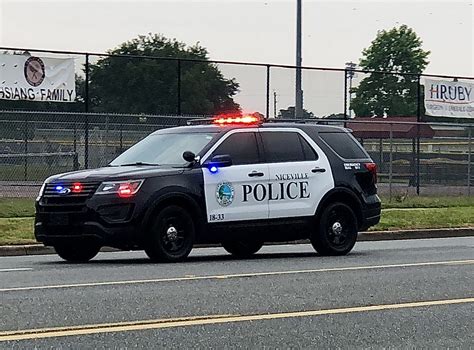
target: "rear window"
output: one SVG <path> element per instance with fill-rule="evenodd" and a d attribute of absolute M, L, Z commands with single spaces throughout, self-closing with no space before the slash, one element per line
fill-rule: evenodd
<path fill-rule="evenodd" d="M 319 133 L 319 135 L 324 142 L 328 144 L 339 156 L 345 159 L 355 159 L 368 158 L 367 154 L 360 144 L 355 140 L 351 134 L 344 132 L 326 132 L 322 133 Z"/>

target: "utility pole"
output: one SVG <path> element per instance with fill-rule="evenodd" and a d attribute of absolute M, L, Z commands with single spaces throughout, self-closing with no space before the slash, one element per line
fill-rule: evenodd
<path fill-rule="evenodd" d="M 352 117 L 351 107 L 352 89 L 352 81 L 355 75 L 354 69 L 357 67 L 356 63 L 354 63 L 351 61 L 346 63 L 346 70 L 347 72 L 346 79 L 348 76 L 349 80 L 349 92 L 348 96 L 349 98 L 348 109 L 349 119 L 353 118 Z"/>
<path fill-rule="evenodd" d="M 275 90 L 273 92 L 273 117 L 276 118 L 277 118 L 277 94 Z"/>
<path fill-rule="evenodd" d="M 295 118 L 301 118 L 303 109 L 303 101 L 302 80 L 301 76 L 302 54 L 302 0 L 297 0 L 297 8 L 296 31 L 296 65 L 295 94 Z"/>

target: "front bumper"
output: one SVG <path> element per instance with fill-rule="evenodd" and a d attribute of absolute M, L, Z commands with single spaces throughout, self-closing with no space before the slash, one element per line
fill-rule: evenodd
<path fill-rule="evenodd" d="M 121 248 L 130 248 L 136 246 L 139 241 L 140 225 L 137 217 L 139 209 L 136 204 L 129 199 L 123 199 L 110 195 L 93 196 L 82 201 L 69 201 L 59 197 L 49 198 L 43 197 L 36 202 L 35 226 L 34 230 L 36 239 L 46 245 L 54 245 L 62 242 L 83 239 L 92 239 L 97 241 L 101 244 Z"/>

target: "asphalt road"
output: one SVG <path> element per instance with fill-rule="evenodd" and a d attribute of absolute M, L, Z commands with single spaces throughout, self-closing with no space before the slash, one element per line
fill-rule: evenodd
<path fill-rule="evenodd" d="M 142 252 L 101 253 L 89 264 L 70 265 L 53 256 L 0 257 L 0 348 L 56 348 L 71 349 L 94 348 L 269 348 L 379 348 L 383 347 L 474 348 L 474 237 L 406 241 L 360 242 L 349 256 L 343 257 L 320 257 L 307 245 L 267 246 L 253 259 L 235 260 L 219 248 L 195 249 L 187 262 L 178 264 L 151 264 Z"/>

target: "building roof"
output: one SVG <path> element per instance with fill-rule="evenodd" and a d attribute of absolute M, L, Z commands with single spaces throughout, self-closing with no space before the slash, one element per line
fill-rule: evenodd
<path fill-rule="evenodd" d="M 424 123 L 416 124 L 417 118 L 415 117 L 392 117 L 382 118 L 358 117 L 353 120 L 357 122 L 348 122 L 346 127 L 353 131 L 353 135 L 358 138 L 372 138 L 376 139 L 385 138 L 390 138 L 390 130 L 392 130 L 392 138 L 416 138 L 419 127 L 419 136 L 423 138 L 433 138 L 434 134 L 434 131 L 429 124 Z"/>

